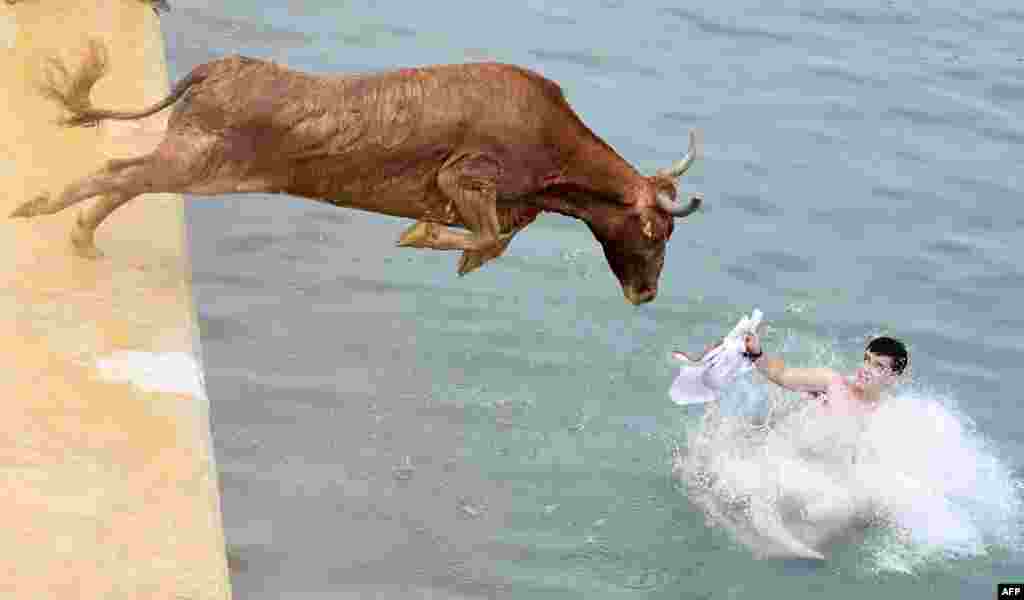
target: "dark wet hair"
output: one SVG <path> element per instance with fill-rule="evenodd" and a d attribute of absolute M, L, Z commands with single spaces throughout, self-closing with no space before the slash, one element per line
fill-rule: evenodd
<path fill-rule="evenodd" d="M 887 356 L 892 358 L 893 365 L 892 370 L 897 375 L 901 374 L 908 363 L 908 353 L 904 344 L 899 340 L 889 337 L 882 336 L 872 339 L 867 346 L 866 351 L 881 356 Z"/>

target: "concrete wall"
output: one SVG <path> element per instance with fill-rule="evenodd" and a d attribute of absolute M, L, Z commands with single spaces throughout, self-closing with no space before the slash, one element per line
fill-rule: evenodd
<path fill-rule="evenodd" d="M 149 5 L 138 0 L 23 0 L 13 5 L 0 3 L 0 107 L 0 182 L 0 349 L 0 557 L 0 598 L 127 598 L 224 599 L 230 592 L 207 402 L 203 389 L 197 317 L 192 301 L 182 198 L 175 195 L 143 195 L 113 214 L 97 232 L 96 244 L 106 257 L 92 262 L 70 253 L 68 237 L 78 206 L 56 214 L 22 221 L 5 218 L 17 204 L 41 192 L 58 193 L 71 181 L 98 168 L 106 160 L 150 151 L 166 122 L 166 112 L 141 122 L 103 124 L 99 128 L 63 129 L 54 124 L 60 109 L 34 91 L 45 57 L 55 54 L 75 65 L 90 36 L 101 38 L 109 49 L 111 73 L 97 84 L 93 97 L 95 105 L 136 109 L 161 97 L 169 89 L 159 20 Z"/>

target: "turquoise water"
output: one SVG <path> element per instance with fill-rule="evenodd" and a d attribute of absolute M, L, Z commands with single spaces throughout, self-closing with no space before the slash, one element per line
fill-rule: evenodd
<path fill-rule="evenodd" d="M 1024 322 L 1016 311 L 1024 297 L 1019 173 L 1024 139 L 1024 13 L 1009 2 L 978 8 L 847 1 L 830 9 L 727 1 L 698 7 L 646 2 L 403 3 L 393 2 L 222 2 L 216 8 L 181 0 L 163 17 L 173 78 L 208 58 L 238 51 L 315 71 L 363 70 L 488 58 L 524 64 L 558 80 L 586 122 L 640 169 L 648 173 L 682 155 L 689 127 L 702 128 L 706 153 L 682 185 L 705 192 L 708 210 L 679 223 L 669 246 L 659 297 L 641 308 L 627 306 L 595 242 L 581 222 L 544 215 L 513 242 L 506 256 L 462 279 L 455 277 L 456 255 L 394 249 L 405 221 L 272 197 L 194 198 L 187 209 L 234 584 L 238 597 L 335 597 L 346 593 L 388 597 L 600 597 L 704 598 L 860 596 L 985 597 L 998 582 L 1022 577 L 1017 478 L 1024 454 L 1016 418 Z M 833 548 L 826 563 L 760 558 L 671 476 L 671 448 L 695 443 L 702 416 L 673 405 L 666 395 L 676 371 L 666 357 L 674 347 L 697 351 L 756 305 L 770 324 L 765 343 L 795 364 L 854 367 L 867 337 L 884 332 L 909 341 L 913 382 L 874 432 L 873 445 L 904 479 L 880 479 L 886 490 L 924 484 L 918 512 Z M 753 449 L 726 436 L 713 441 L 730 453 Z"/>

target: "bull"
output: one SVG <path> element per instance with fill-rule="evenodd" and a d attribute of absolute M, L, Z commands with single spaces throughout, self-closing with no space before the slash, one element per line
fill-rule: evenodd
<path fill-rule="evenodd" d="M 398 239 L 397 246 L 462 251 L 457 271 L 461 277 L 502 254 L 514 236 L 544 211 L 583 220 L 599 243 L 627 301 L 636 306 L 654 300 L 675 218 L 685 217 L 701 207 L 702 195 L 693 193 L 686 203 L 678 198 L 677 181 L 699 155 L 698 136 L 691 130 L 688 153 L 676 163 L 645 177 L 585 125 L 571 108 L 558 84 L 528 69 L 502 63 L 471 63 L 407 68 L 375 73 L 322 76 L 300 72 L 272 62 L 233 54 L 195 67 L 160 101 L 140 111 L 101 110 L 90 104 L 90 89 L 108 71 L 105 46 L 92 41 L 79 68 L 72 72 L 55 59 L 39 89 L 69 113 L 60 121 L 67 126 L 94 126 L 105 119 L 138 120 L 175 105 L 160 143 L 150 154 L 108 161 L 103 168 L 67 186 L 58 197 L 42 194 L 17 207 L 10 217 L 30 217 L 55 213 L 97 195 L 100 199 L 80 212 L 71 232 L 72 250 L 88 259 L 103 256 L 94 245 L 94 230 L 115 210 L 140 194 L 161 192 L 212 195 L 231 193 L 282 193 L 416 221 Z"/>

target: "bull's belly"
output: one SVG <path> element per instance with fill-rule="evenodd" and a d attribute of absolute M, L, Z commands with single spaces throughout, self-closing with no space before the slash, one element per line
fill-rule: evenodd
<path fill-rule="evenodd" d="M 301 186 L 288 190 L 291 194 L 327 203 L 336 206 L 415 220 L 424 220 L 451 226 L 462 227 L 463 223 L 453 203 L 438 190 L 433 178 L 417 178 L 413 180 L 401 178 L 388 180 L 362 179 L 344 185 L 332 185 L 327 190 L 320 186 Z"/>

